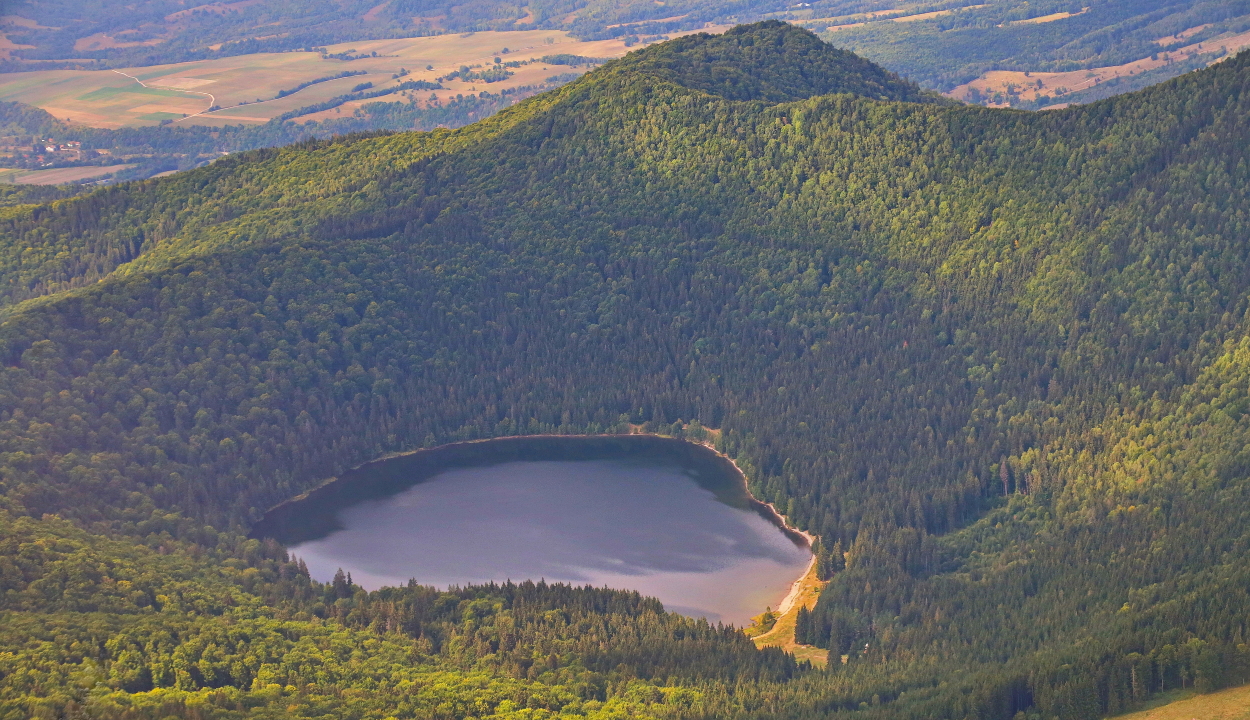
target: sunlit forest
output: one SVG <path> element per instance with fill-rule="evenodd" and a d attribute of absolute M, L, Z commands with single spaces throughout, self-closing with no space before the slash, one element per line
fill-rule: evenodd
<path fill-rule="evenodd" d="M 1094 104 L 1038 114 L 955 105 L 790 25 L 771 21 L 654 45 L 459 130 L 346 136 L 239 154 L 182 174 L 0 209 L 0 718 L 935 718 L 993 720 L 1107 717 L 1177 687 L 1202 692 L 1250 681 L 1250 269 L 1250 56 Z M 440 591 L 413 584 L 368 593 L 343 576 L 319 584 L 275 542 L 248 536 L 268 508 L 380 454 L 472 439 L 542 433 L 683 432 L 696 420 L 746 472 L 752 492 L 819 539 L 819 572 L 829 580 L 815 608 L 798 616 L 797 640 L 828 651 L 829 666 L 817 669 L 775 649 L 759 650 L 738 630 L 681 617 L 634 593 L 527 583 Z"/>

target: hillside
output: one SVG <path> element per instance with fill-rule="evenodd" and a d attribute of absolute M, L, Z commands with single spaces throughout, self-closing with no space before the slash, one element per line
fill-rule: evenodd
<path fill-rule="evenodd" d="M 571 716 L 939 718 L 1104 717 L 1182 685 L 1206 691 L 1250 679 L 1244 624 L 1249 610 L 1250 283 L 1246 219 L 1250 214 L 1250 54 L 1134 94 L 1040 115 L 919 101 L 916 87 L 822 44 L 796 27 L 766 23 L 654 46 L 461 130 L 351 137 L 243 154 L 188 173 L 0 211 L 0 543 L 0 706 L 6 716 L 395 717 Z M 823 671 L 728 631 L 667 614 L 635 594 L 536 586 L 468 588 L 457 595 L 411 586 L 365 594 L 344 579 L 320 586 L 274 544 L 245 538 L 264 510 L 351 466 L 390 451 L 507 434 L 624 432 L 632 424 L 674 435 L 696 418 L 747 473 L 754 493 L 848 556 L 796 630 L 831 656 Z M 808 57 L 797 76 L 791 52 Z"/>
<path fill-rule="evenodd" d="M 778 16 L 819 32 L 826 41 L 855 52 L 932 89 L 950 92 L 961 100 L 1034 109 L 1057 103 L 1089 102 L 1147 86 L 1211 64 L 1250 44 L 1250 3 L 1238 0 L 1045 0 L 971 0 L 955 3 L 861 3 L 849 13 L 830 13 L 841 8 L 815 3 L 811 8 L 789 9 Z"/>
<path fill-rule="evenodd" d="M 1194 695 L 1190 693 L 1177 693 L 1178 697 L 1168 698 L 1172 701 L 1161 700 L 1157 706 L 1120 716 L 1119 720 L 1192 720 L 1197 717 L 1206 720 L 1243 720 L 1250 715 L 1250 687 L 1241 686 L 1206 695 Z"/>

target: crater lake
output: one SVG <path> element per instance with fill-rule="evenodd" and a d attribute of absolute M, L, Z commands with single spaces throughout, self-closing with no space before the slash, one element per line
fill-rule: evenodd
<path fill-rule="evenodd" d="M 775 609 L 811 562 L 808 541 L 748 493 L 743 477 L 728 459 L 703 446 L 670 438 L 633 436 L 510 438 L 446 446 L 371 462 L 269 512 L 256 531 L 286 543 L 293 554 L 305 561 L 313 578 L 327 582 L 340 567 L 365 589 L 416 582 L 436 587 L 527 580 L 630 589 L 659 598 L 668 610 L 742 626 L 770 606 Z"/>

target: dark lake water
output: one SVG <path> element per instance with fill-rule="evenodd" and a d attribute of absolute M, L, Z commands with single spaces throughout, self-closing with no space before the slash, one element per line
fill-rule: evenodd
<path fill-rule="evenodd" d="M 812 557 L 804 542 L 778 527 L 776 517 L 749 499 L 733 467 L 706 449 L 677 441 L 639 438 L 623 446 L 584 444 L 578 448 L 545 438 L 527 449 L 521 441 L 496 441 L 500 446 L 440 459 L 396 458 L 354 471 L 323 497 L 287 505 L 285 511 L 271 513 L 269 533 L 287 542 L 318 580 L 329 580 L 340 566 L 367 589 L 416 581 L 437 587 L 525 579 L 631 589 L 659 598 L 670 611 L 742 625 L 769 605 L 776 608 Z"/>

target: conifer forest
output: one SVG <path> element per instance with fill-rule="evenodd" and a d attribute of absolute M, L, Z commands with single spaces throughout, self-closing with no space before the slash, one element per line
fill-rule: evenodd
<path fill-rule="evenodd" d="M 349 135 L 236 154 L 187 173 L 0 206 L 0 719 L 756 718 L 866 720 L 1093 720 L 1128 711 L 1174 688 L 1205 692 L 1250 681 L 1250 53 L 1133 93 L 1051 112 L 992 109 L 953 102 L 790 24 L 768 21 L 656 43 L 461 129 Z M 681 436 L 694 427 L 718 429 L 715 444 L 745 471 L 751 491 L 815 537 L 824 590 L 798 617 L 795 640 L 829 655 L 823 668 L 751 642 L 739 629 L 682 616 L 637 593 L 530 581 L 436 590 L 416 582 L 367 592 L 344 574 L 322 584 L 280 545 L 250 532 L 269 508 L 382 454 L 504 435 L 634 433 Z"/>

